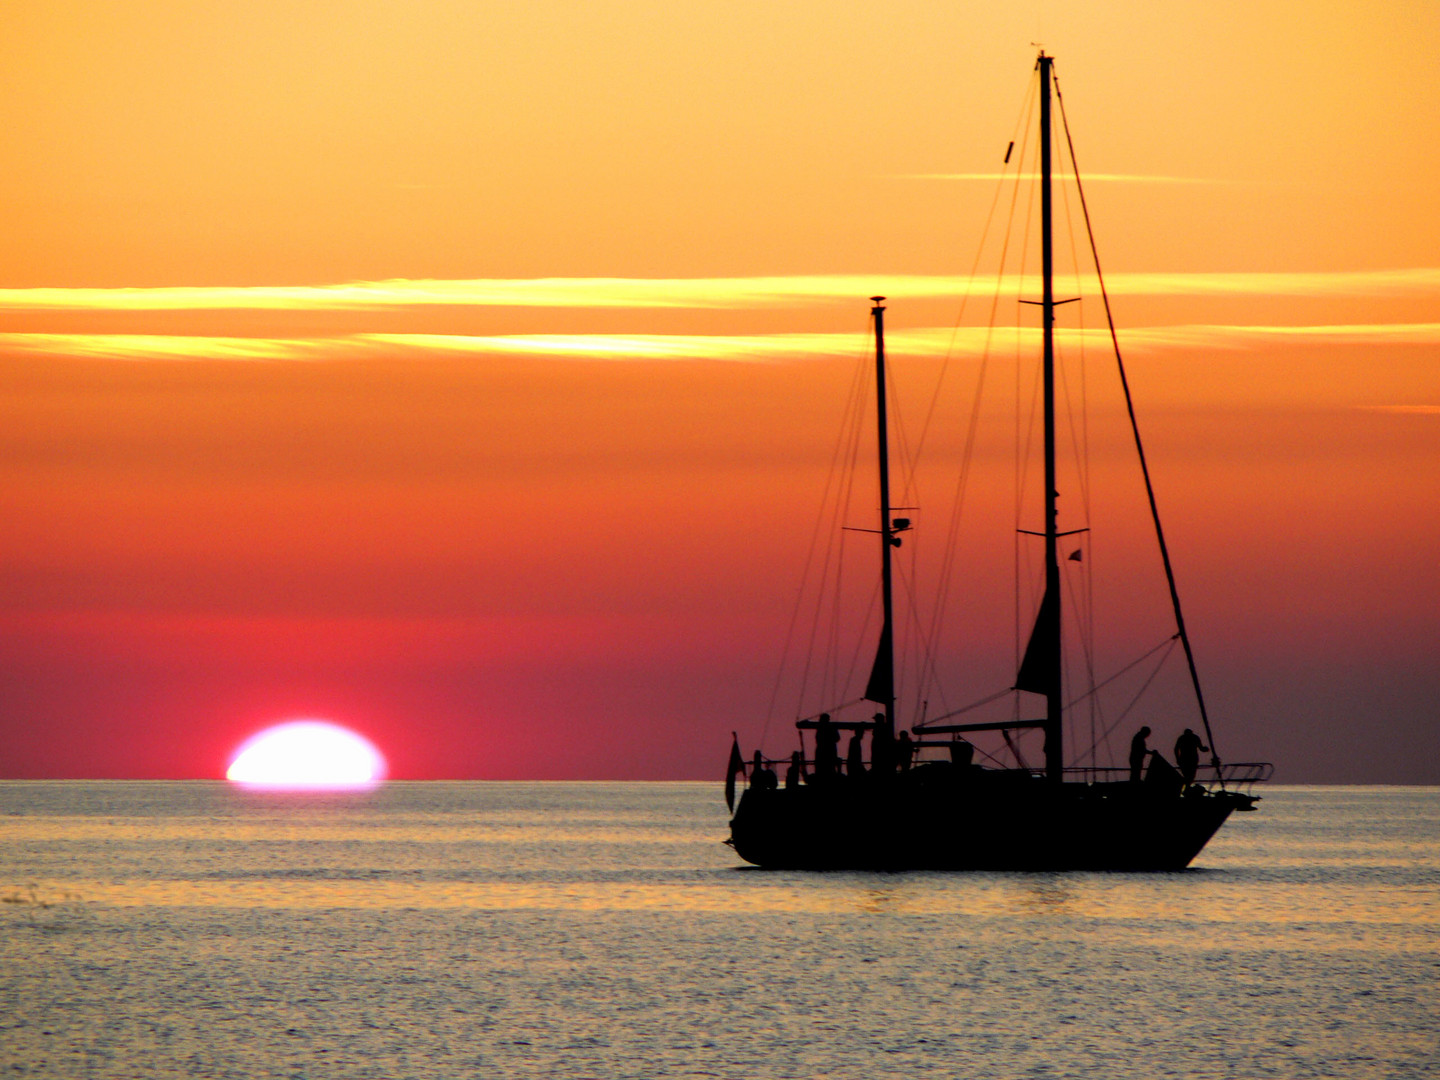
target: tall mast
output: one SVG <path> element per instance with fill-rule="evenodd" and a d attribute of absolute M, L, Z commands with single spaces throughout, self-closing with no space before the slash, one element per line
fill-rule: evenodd
<path fill-rule="evenodd" d="M 879 771 L 888 771 L 891 764 L 891 745 L 894 734 L 894 641 L 893 626 L 892 547 L 896 545 L 891 511 L 888 454 L 888 426 L 886 392 L 883 296 L 871 297 L 876 339 L 875 369 L 877 392 L 877 425 L 880 498 L 880 524 L 883 620 L 880 646 L 865 697 L 883 706 L 883 718 L 879 718 L 872 740 L 872 767 Z"/>
<path fill-rule="evenodd" d="M 1047 779 L 1058 783 L 1063 776 L 1062 665 L 1060 645 L 1060 613 L 1061 591 L 1058 557 L 1055 422 L 1053 252 L 1052 225 L 1052 184 L 1050 94 L 1052 59 L 1042 51 L 1038 60 L 1040 84 L 1040 149 L 1041 155 L 1043 392 L 1045 475 L 1045 539 L 1046 585 L 1041 617 L 1051 625 L 1036 630 L 1053 635 L 1045 660 L 1050 670 L 1044 673 L 1047 703 L 1045 728 L 1045 764 Z"/>

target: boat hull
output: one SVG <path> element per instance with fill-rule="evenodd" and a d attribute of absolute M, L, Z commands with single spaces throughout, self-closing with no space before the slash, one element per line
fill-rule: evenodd
<path fill-rule="evenodd" d="M 731 842 L 742 859 L 764 868 L 822 870 L 1025 870 L 1172 871 L 1186 868 L 1235 809 L 1250 809 L 1250 797 L 1232 792 L 1157 790 L 1152 784 L 1051 784 L 1023 773 L 977 771 L 973 776 L 931 775 L 920 770 L 879 780 L 867 778 L 778 789 L 752 788 L 744 792 L 731 823 Z"/>

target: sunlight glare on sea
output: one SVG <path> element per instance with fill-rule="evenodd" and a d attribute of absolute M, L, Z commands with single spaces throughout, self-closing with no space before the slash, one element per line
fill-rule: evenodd
<path fill-rule="evenodd" d="M 723 844 L 727 820 L 717 784 L 393 783 L 373 793 L 281 795 L 239 791 L 220 783 L 0 782 L 0 1070 L 21 1077 L 736 1077 L 1348 1077 L 1440 1077 L 1440 788 L 1273 788 L 1256 814 L 1234 816 L 1190 871 L 1177 874 L 801 874 L 748 869 Z"/>

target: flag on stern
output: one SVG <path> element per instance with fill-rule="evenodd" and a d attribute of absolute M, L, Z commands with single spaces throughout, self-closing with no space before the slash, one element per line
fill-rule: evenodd
<path fill-rule="evenodd" d="M 736 777 L 744 774 L 744 761 L 738 746 L 738 736 L 732 731 L 732 746 L 728 763 L 725 787 L 725 794 L 728 808 L 733 811 L 735 800 Z"/>

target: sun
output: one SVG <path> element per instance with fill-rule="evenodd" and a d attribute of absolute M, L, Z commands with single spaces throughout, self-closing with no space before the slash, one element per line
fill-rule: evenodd
<path fill-rule="evenodd" d="M 240 746 L 227 769 L 226 779 L 244 788 L 258 790 L 368 790 L 379 786 L 386 777 L 386 762 L 380 751 L 363 736 L 333 723 L 315 720 L 299 720 L 276 725 L 257 733 Z"/>

